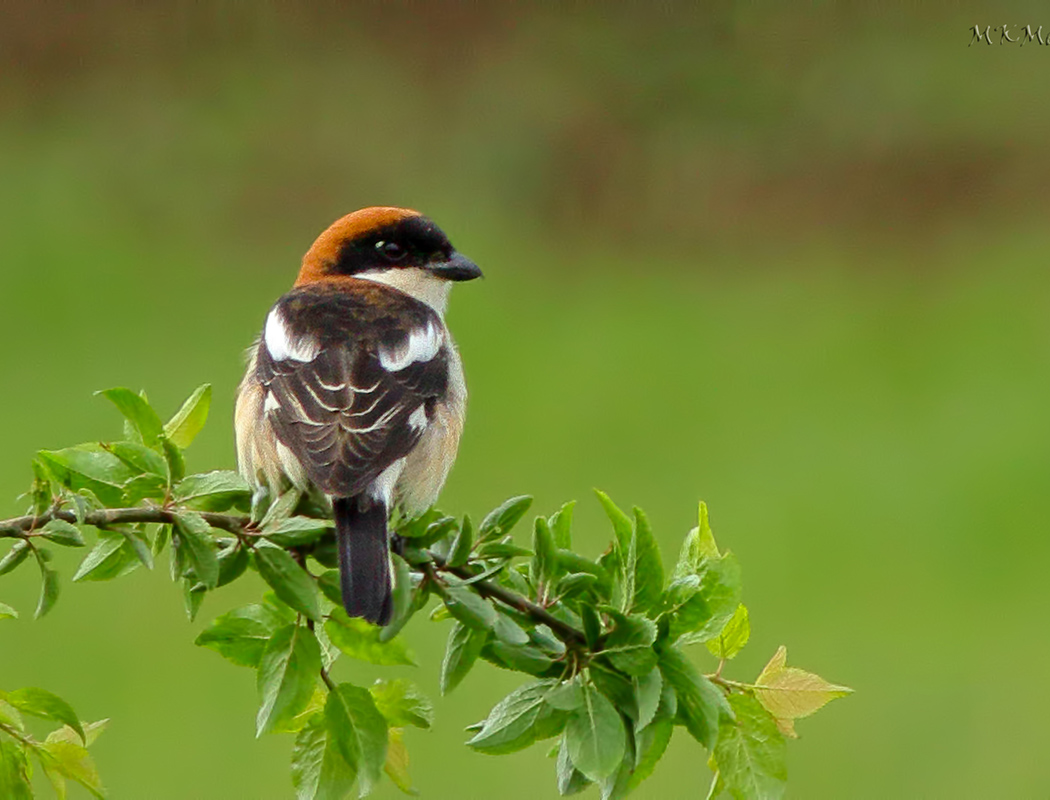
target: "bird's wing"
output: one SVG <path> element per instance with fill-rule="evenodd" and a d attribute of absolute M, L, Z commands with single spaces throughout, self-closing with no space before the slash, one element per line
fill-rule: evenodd
<path fill-rule="evenodd" d="M 279 303 L 270 314 L 259 349 L 258 378 L 267 391 L 264 409 L 279 441 L 293 453 L 312 483 L 331 496 L 352 497 L 366 490 L 384 470 L 406 455 L 419 440 L 428 423 L 433 401 L 446 391 L 448 376 L 448 350 L 446 329 L 434 313 L 394 316 L 377 321 L 340 317 L 340 326 L 329 325 L 315 333 L 296 325 Z"/>

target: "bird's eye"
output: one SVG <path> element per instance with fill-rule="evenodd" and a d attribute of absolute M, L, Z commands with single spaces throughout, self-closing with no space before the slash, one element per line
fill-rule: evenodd
<path fill-rule="evenodd" d="M 396 242 L 379 241 L 376 246 L 377 250 L 389 261 L 394 262 L 399 261 L 407 255 L 406 249 Z"/>

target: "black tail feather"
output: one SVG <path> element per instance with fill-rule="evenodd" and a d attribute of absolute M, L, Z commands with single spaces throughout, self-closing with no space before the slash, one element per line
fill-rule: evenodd
<path fill-rule="evenodd" d="M 392 615 L 392 587 L 387 529 L 387 510 L 384 504 L 360 498 L 337 498 L 333 502 L 340 566 L 341 590 L 344 607 L 349 617 L 361 617 L 377 625 L 388 625 Z"/>

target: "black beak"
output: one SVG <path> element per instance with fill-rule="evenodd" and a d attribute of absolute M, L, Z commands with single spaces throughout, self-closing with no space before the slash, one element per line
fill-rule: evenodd
<path fill-rule="evenodd" d="M 483 277 L 483 273 L 476 264 L 457 252 L 454 252 L 447 260 L 434 262 L 427 266 L 435 276 L 452 281 L 467 281 Z"/>

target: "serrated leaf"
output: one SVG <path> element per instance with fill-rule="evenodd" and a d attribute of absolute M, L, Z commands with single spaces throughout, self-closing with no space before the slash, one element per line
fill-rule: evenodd
<path fill-rule="evenodd" d="M 301 566 L 284 550 L 278 547 L 259 545 L 254 550 L 255 562 L 262 577 L 271 587 L 279 598 L 295 610 L 316 621 L 322 620 L 317 587 L 313 580 Z"/>
<path fill-rule="evenodd" d="M 276 528 L 279 524 L 293 515 L 302 497 L 302 493 L 295 488 L 291 488 L 275 500 L 270 506 L 259 525 L 260 529 L 268 530 Z"/>
<path fill-rule="evenodd" d="M 207 588 L 212 589 L 217 586 L 219 577 L 219 565 L 210 526 L 198 513 L 190 511 L 176 513 L 174 532 L 180 543 L 180 548 L 193 568 L 197 577 Z"/>
<path fill-rule="evenodd" d="M 317 713 L 298 733 L 293 747 L 291 771 L 293 784 L 298 800 L 343 800 L 352 789 L 356 776 L 356 770 L 347 763 L 329 735 L 324 713 Z"/>
<path fill-rule="evenodd" d="M 105 397 L 113 403 L 124 417 L 134 428 L 147 446 L 152 446 L 164 434 L 164 428 L 160 418 L 144 397 L 125 388 L 119 387 L 98 392 L 97 394 Z"/>
<path fill-rule="evenodd" d="M 616 709 L 605 696 L 586 684 L 582 688 L 582 705 L 570 714 L 565 730 L 568 753 L 575 768 L 592 781 L 601 781 L 614 773 L 620 765 L 626 746 L 626 736 L 622 719 Z"/>
<path fill-rule="evenodd" d="M 575 768 L 570 757 L 565 736 L 563 734 L 559 746 L 556 767 L 559 793 L 563 796 L 569 796 L 579 793 L 591 785 L 591 781 Z"/>
<path fill-rule="evenodd" d="M 266 645 L 259 663 L 257 684 L 261 700 L 256 723 L 258 737 L 300 713 L 309 702 L 321 669 L 320 647 L 315 636 L 305 627 L 293 624 L 277 630 Z"/>
<path fill-rule="evenodd" d="M 403 730 L 398 728 L 390 728 L 388 736 L 387 756 L 384 771 L 398 789 L 411 796 L 419 795 L 414 787 L 408 771 L 409 765 L 409 756 L 403 740 Z"/>
<path fill-rule="evenodd" d="M 672 640 L 682 637 L 682 644 L 705 642 L 715 637 L 732 617 L 740 603 L 742 583 L 739 564 L 734 555 L 728 553 L 718 559 L 705 559 L 701 564 L 697 575 L 675 580 L 671 586 L 696 585 L 696 590 L 685 595 L 687 599 L 679 603 L 672 599 L 668 604 L 667 597 L 673 595 L 670 586 L 664 602 L 673 607 L 668 612 L 670 616 L 670 636 Z"/>
<path fill-rule="evenodd" d="M 635 518 L 632 534 L 632 542 L 629 550 L 634 572 L 634 592 L 631 610 L 644 613 L 658 603 L 663 591 L 664 573 L 658 544 L 652 532 L 650 523 L 647 516 L 642 509 L 635 507 L 633 511 Z"/>
<path fill-rule="evenodd" d="M 482 651 L 482 657 L 498 666 L 509 669 L 537 676 L 546 676 L 554 662 L 552 658 L 541 650 L 530 645 L 512 645 L 491 638 Z"/>
<path fill-rule="evenodd" d="M 324 711 L 329 735 L 345 761 L 357 771 L 361 796 L 366 796 L 380 779 L 386 759 L 388 728 L 386 720 L 378 710 L 369 692 L 351 684 L 345 683 L 330 692 Z"/>
<path fill-rule="evenodd" d="M 690 734 L 708 750 L 713 748 L 719 734 L 719 720 L 725 716 L 732 717 L 732 712 L 723 692 L 704 676 L 681 651 L 673 647 L 661 649 L 659 656 L 659 666 L 664 679 L 674 691 L 678 702 L 678 714 Z"/>
<path fill-rule="evenodd" d="M 415 666 L 416 662 L 405 641 L 400 636 L 386 642 L 379 640 L 383 629 L 362 619 L 348 617 L 340 606 L 333 609 L 325 625 L 325 629 L 332 643 L 342 652 L 355 659 L 378 665 L 400 665 Z"/>
<path fill-rule="evenodd" d="M 631 676 L 641 676 L 649 673 L 656 664 L 657 657 L 652 648 L 657 636 L 657 626 L 653 621 L 640 616 L 622 614 L 612 609 L 604 609 L 615 621 L 615 627 L 606 637 L 605 646 L 602 652 L 616 668 Z"/>
<path fill-rule="evenodd" d="M 532 504 L 533 498 L 529 496 L 520 496 L 509 499 L 493 510 L 485 517 L 478 529 L 478 538 L 482 540 L 501 537 L 509 533 L 526 513 Z"/>
<path fill-rule="evenodd" d="M 250 502 L 252 489 L 240 474 L 230 471 L 214 471 L 186 476 L 174 487 L 173 496 L 183 505 L 194 510 L 220 512 L 225 511 L 236 505 L 245 506 Z"/>
<path fill-rule="evenodd" d="M 28 687 L 10 692 L 0 692 L 0 698 L 10 705 L 23 713 L 38 717 L 55 721 L 67 725 L 77 733 L 82 742 L 86 741 L 85 731 L 77 715 L 71 706 L 61 698 L 46 690 L 33 687 Z"/>
<path fill-rule="evenodd" d="M 447 560 L 447 564 L 451 567 L 460 567 L 466 565 L 469 559 L 474 545 L 474 530 L 470 520 L 469 515 L 465 515 L 451 546 Z"/>
<path fill-rule="evenodd" d="M 467 745 L 480 752 L 491 754 L 504 754 L 520 750 L 539 740 L 557 735 L 566 724 L 566 713 L 553 708 L 545 702 L 545 696 L 560 683 L 556 680 L 542 680 L 517 688 L 493 708 L 480 731 L 468 741 Z"/>
<path fill-rule="evenodd" d="M 750 633 L 749 615 L 746 606 L 739 604 L 737 610 L 716 637 L 706 642 L 707 649 L 714 655 L 721 659 L 733 659 L 747 643 Z"/>
<path fill-rule="evenodd" d="M 82 561 L 73 577 L 73 582 L 86 581 L 103 581 L 110 580 L 133 571 L 141 563 L 133 546 L 124 536 L 116 532 L 100 531 L 97 542 Z"/>
<path fill-rule="evenodd" d="M 195 640 L 196 644 L 213 650 L 235 664 L 254 668 L 258 666 L 268 643 L 275 633 L 285 622 L 279 614 L 268 605 L 252 604 L 231 611 L 215 619 Z"/>
<path fill-rule="evenodd" d="M 212 389 L 210 384 L 204 384 L 194 391 L 180 409 L 164 427 L 164 433 L 177 447 L 184 449 L 190 446 L 207 421 L 212 395 Z"/>
<path fill-rule="evenodd" d="M 652 722 L 657 713 L 663 693 L 663 680 L 659 668 L 655 666 L 650 672 L 642 676 L 633 678 L 632 682 L 634 686 L 638 716 L 636 722 L 636 730 L 640 731 Z"/>
<path fill-rule="evenodd" d="M 41 534 L 50 541 L 63 546 L 80 547 L 85 546 L 85 542 L 79 529 L 74 525 L 59 519 L 52 519 L 41 530 Z"/>
<path fill-rule="evenodd" d="M 156 451 L 144 445 L 133 442 L 115 442 L 105 445 L 105 448 L 116 456 L 132 470 L 140 474 L 151 474 L 163 478 L 167 478 L 167 467 L 165 459 Z"/>
<path fill-rule="evenodd" d="M 41 451 L 38 456 L 59 483 L 74 491 L 89 489 L 106 507 L 119 507 L 124 497 L 124 484 L 136 477 L 136 473 L 117 457 L 94 444 L 56 451 Z"/>
<path fill-rule="evenodd" d="M 572 545 L 571 529 L 576 501 L 570 501 L 562 506 L 560 510 L 550 517 L 548 522 L 556 547 L 560 549 L 571 549 Z"/>
<path fill-rule="evenodd" d="M 452 584 L 442 588 L 442 597 L 450 614 L 464 624 L 477 629 L 492 629 L 497 622 L 498 614 L 490 601 L 482 597 L 464 586 Z"/>
<path fill-rule="evenodd" d="M 24 751 L 18 743 L 12 741 L 0 740 L 0 796 L 7 800 L 33 800 L 33 793 L 30 781 L 30 767 Z"/>
<path fill-rule="evenodd" d="M 219 566 L 219 574 L 216 587 L 221 587 L 230 583 L 240 577 L 246 570 L 250 561 L 248 549 L 238 541 L 218 553 L 217 558 Z"/>
<path fill-rule="evenodd" d="M 19 566 L 28 557 L 30 550 L 27 542 L 23 539 L 15 542 L 10 549 L 0 561 L 0 576 L 9 573 Z"/>
<path fill-rule="evenodd" d="M 41 560 L 39 564 L 42 582 L 38 603 L 34 616 L 37 619 L 41 618 L 49 612 L 57 601 L 60 591 L 60 586 L 58 574 L 55 570 L 49 567 Z"/>
<path fill-rule="evenodd" d="M 665 685 L 661 693 L 660 703 L 656 714 L 651 722 L 643 728 L 638 725 L 635 740 L 635 758 L 634 765 L 625 787 L 627 793 L 631 792 L 653 772 L 659 760 L 663 757 L 673 733 L 676 708 L 674 691 Z"/>
<path fill-rule="evenodd" d="M 786 666 L 786 648 L 782 645 L 756 681 L 756 696 L 763 706 L 777 719 L 792 720 L 808 716 L 815 712 L 832 700 L 852 694 L 853 689 L 832 684 L 816 674 L 796 668 Z"/>
<path fill-rule="evenodd" d="M 83 786 L 98 798 L 103 798 L 105 794 L 97 769 L 90 755 L 85 747 L 77 743 L 61 739 L 54 739 L 40 744 L 35 750 L 50 778 L 53 771 L 65 778 L 73 780 Z"/>
<path fill-rule="evenodd" d="M 723 718 L 714 752 L 720 775 L 730 793 L 739 800 L 775 800 L 784 796 L 787 776 L 785 739 L 778 730 L 773 718 L 754 697 L 744 694 L 735 694 L 729 700 L 736 720 Z"/>
<path fill-rule="evenodd" d="M 688 533 L 683 544 L 674 574 L 674 578 L 680 578 L 697 572 L 701 563 L 705 559 L 717 559 L 721 555 L 718 549 L 709 524 L 708 510 L 706 504 L 701 501 L 699 505 L 699 524 Z"/>
<path fill-rule="evenodd" d="M 547 583 L 554 577 L 554 572 L 557 565 L 557 552 L 553 537 L 547 519 L 538 516 L 535 521 L 532 543 L 533 555 L 530 566 L 530 579 L 533 585 L 537 587 L 539 591 L 545 592 Z"/>
<path fill-rule="evenodd" d="M 489 638 L 489 631 L 471 628 L 456 621 L 450 633 L 440 675 L 440 690 L 443 696 L 452 691 L 462 680 L 473 666 Z"/>
<path fill-rule="evenodd" d="M 391 726 L 400 728 L 409 725 L 429 730 L 433 722 L 434 716 L 433 704 L 412 682 L 405 679 L 394 679 L 392 680 L 377 680 L 369 690 L 373 697 L 376 706 Z"/>
<path fill-rule="evenodd" d="M 282 521 L 271 530 L 264 530 L 265 538 L 281 547 L 292 547 L 311 543 L 316 541 L 324 534 L 332 530 L 334 524 L 330 521 L 309 518 L 301 517 L 290 517 Z"/>

